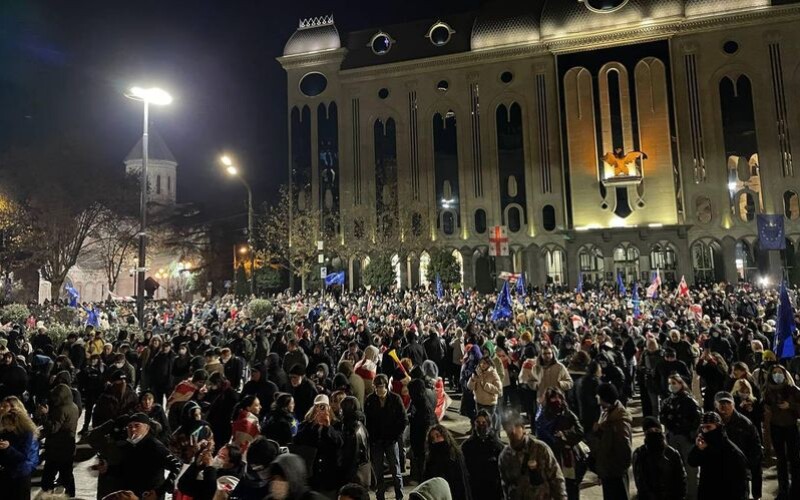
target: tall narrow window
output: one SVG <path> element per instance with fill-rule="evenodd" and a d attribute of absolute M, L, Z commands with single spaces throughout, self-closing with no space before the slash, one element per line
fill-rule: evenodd
<path fill-rule="evenodd" d="M 519 205 L 524 215 L 526 208 L 525 175 L 525 166 L 522 110 L 519 104 L 513 103 L 508 109 L 504 104 L 498 107 L 496 113 L 496 123 L 498 154 L 499 178 L 501 193 L 500 199 L 501 203 L 501 212 L 505 213 L 508 206 L 512 204 Z M 525 223 L 524 216 L 517 211 L 520 216 L 520 226 Z M 510 226 L 510 221 L 504 221 Z"/>
<path fill-rule="evenodd" d="M 747 222 L 754 220 L 756 212 L 763 209 L 757 134 L 753 103 L 753 91 L 750 79 L 745 74 L 734 77 L 725 76 L 720 82 L 719 89 L 722 118 L 723 135 L 728 174 L 727 179 L 732 213 L 737 214 L 742 221 Z"/>
<path fill-rule="evenodd" d="M 444 114 L 436 113 L 433 118 L 435 192 L 436 196 L 438 220 L 441 226 L 444 221 L 444 217 L 440 217 L 443 211 L 448 211 L 453 217 L 453 228 L 460 226 L 459 169 L 457 125 L 456 116 L 452 110 Z"/>
<path fill-rule="evenodd" d="M 171 176 L 168 176 L 167 179 L 167 190 L 169 194 L 170 192 L 171 194 L 172 190 Z"/>
<path fill-rule="evenodd" d="M 390 118 L 384 123 L 380 118 L 374 122 L 375 176 L 376 208 L 378 226 L 383 233 L 387 234 L 397 227 L 398 217 L 398 184 L 396 130 L 394 119 Z"/>
<path fill-rule="evenodd" d="M 338 132 L 338 109 L 335 102 L 331 102 L 327 108 L 323 102 L 317 108 L 318 143 L 319 203 L 325 222 L 324 227 L 328 236 L 338 233 L 337 223 L 340 203 L 339 196 L 339 181 Z"/>
<path fill-rule="evenodd" d="M 308 106 L 304 106 L 301 112 L 296 106 L 291 110 L 291 180 L 293 200 L 293 209 L 298 210 L 306 210 L 310 208 L 309 203 L 311 176 L 311 111 Z"/>
<path fill-rule="evenodd" d="M 161 176 L 159 175 L 157 175 L 156 182 L 156 194 L 161 194 Z"/>

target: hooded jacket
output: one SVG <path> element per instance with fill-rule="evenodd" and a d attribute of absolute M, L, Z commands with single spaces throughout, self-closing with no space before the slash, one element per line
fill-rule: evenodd
<path fill-rule="evenodd" d="M 45 440 L 45 459 L 55 461 L 71 461 L 75 451 L 75 438 L 79 415 L 78 407 L 74 404 L 71 388 L 64 384 L 58 384 L 51 391 L 49 397 L 49 410 L 45 419 L 42 423 Z"/>
<path fill-rule="evenodd" d="M 560 389 L 565 393 L 571 389 L 573 385 L 573 381 L 566 367 L 554 358 L 550 362 L 549 364 L 545 364 L 543 358 L 539 355 L 536 365 L 529 369 L 526 368 L 524 363 L 519 376 L 519 382 L 536 391 L 539 404 L 544 403 L 544 395 L 547 389 L 551 387 L 556 387 Z"/>
<path fill-rule="evenodd" d="M 632 456 L 632 432 L 631 428 L 632 420 L 631 414 L 618 400 L 613 406 L 602 412 L 598 424 L 597 439 L 594 450 L 596 462 L 596 472 L 599 478 L 609 478 L 622 477 L 626 475 L 631 464 Z"/>
<path fill-rule="evenodd" d="M 270 471 L 272 475 L 279 475 L 285 479 L 289 484 L 289 493 L 285 500 L 322 500 L 322 496 L 310 490 L 307 484 L 307 470 L 303 460 L 300 456 L 292 454 L 282 454 L 275 459 L 270 466 Z M 266 499 L 274 499 L 270 494 Z"/>
<path fill-rule="evenodd" d="M 704 434 L 707 444 L 706 450 L 701 450 L 695 445 L 691 450 L 688 456 L 688 465 L 700 468 L 697 497 L 701 499 L 710 498 L 722 498 L 734 500 L 744 500 L 748 498 L 747 491 L 748 463 L 746 458 L 736 445 L 732 443 L 725 433 L 724 428 L 720 427 L 711 433 Z"/>
<path fill-rule="evenodd" d="M 476 402 L 481 405 L 488 406 L 493 406 L 497 404 L 499 398 L 502 394 L 502 381 L 494 367 L 490 366 L 484 371 L 479 365 L 467 383 L 467 387 L 474 392 Z"/>
<path fill-rule="evenodd" d="M 565 479 L 551 450 L 546 444 L 526 434 L 522 447 L 518 450 L 507 444 L 499 455 L 499 466 L 503 492 L 506 500 L 537 500 L 541 498 L 566 500 L 567 496 Z M 532 462 L 536 462 L 536 468 L 531 470 L 528 464 Z"/>
<path fill-rule="evenodd" d="M 499 457 L 504 447 L 503 443 L 499 440 L 491 430 L 484 436 L 480 436 L 473 430 L 472 435 L 462 444 L 461 448 L 468 474 L 473 499 L 480 500 L 501 500 L 502 494 L 499 466 Z"/>
<path fill-rule="evenodd" d="M 438 477 L 434 477 L 418 485 L 409 495 L 409 500 L 452 500 L 449 484 L 443 479 Z"/>

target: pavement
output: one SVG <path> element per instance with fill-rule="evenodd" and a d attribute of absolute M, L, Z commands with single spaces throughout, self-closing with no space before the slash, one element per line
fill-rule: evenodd
<path fill-rule="evenodd" d="M 91 470 L 91 466 L 95 464 L 96 460 L 89 445 L 80 441 L 77 446 L 76 460 L 74 468 L 74 472 L 76 483 L 76 498 L 86 500 L 92 500 L 96 498 L 97 479 L 97 472 Z M 459 414 L 460 395 L 450 393 L 454 401 L 442 422 L 455 436 L 459 442 L 466 438 L 470 432 L 470 421 Z M 581 500 L 599 500 L 603 498 L 599 479 L 591 472 L 587 472 L 581 487 Z M 777 473 L 774 460 L 770 460 L 764 468 L 763 500 L 777 497 Z M 643 433 L 641 429 L 642 415 L 638 397 L 630 402 L 629 409 L 634 416 L 633 444 L 634 450 L 643 444 Z M 33 479 L 34 488 L 32 494 L 34 498 L 40 491 L 41 465 Z M 636 488 L 631 474 L 630 479 L 631 499 L 636 498 L 635 494 Z M 392 489 L 389 485 L 386 495 L 386 499 L 396 499 Z M 403 491 L 406 498 L 413 487 L 406 484 Z M 403 483 L 407 484 L 410 465 L 407 465 Z M 501 439 L 507 443 L 507 437 L 502 432 Z M 82 416 L 78 428 L 82 426 L 83 420 Z M 376 498 L 373 492 L 371 498 Z"/>

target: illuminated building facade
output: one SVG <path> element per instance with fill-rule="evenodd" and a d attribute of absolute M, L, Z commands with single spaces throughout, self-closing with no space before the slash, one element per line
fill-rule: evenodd
<path fill-rule="evenodd" d="M 561 283 L 574 286 L 582 273 L 584 281 L 611 280 L 620 272 L 629 280 L 648 281 L 656 268 L 666 280 L 709 281 L 750 279 L 796 268 L 795 250 L 800 242 L 800 183 L 794 173 L 792 151 L 800 149 L 800 31 L 800 1 L 791 0 L 533 0 L 526 2 L 491 2 L 475 12 L 339 34 L 332 16 L 302 21 L 279 59 L 287 74 L 291 182 L 297 188 L 296 206 L 318 210 L 327 230 L 339 233 L 344 240 L 369 237 L 380 213 L 394 210 L 426 218 L 431 229 L 431 245 L 452 249 L 462 264 L 464 283 L 484 289 L 491 288 L 494 272 L 526 272 L 531 284 Z M 755 217 L 761 213 L 785 215 L 787 251 L 759 250 Z M 424 253 L 398 265 L 401 282 L 408 287 L 427 280 Z M 492 262 L 488 254 L 490 228 L 506 226 L 512 255 Z M 342 264 L 356 287 L 365 255 Z"/>

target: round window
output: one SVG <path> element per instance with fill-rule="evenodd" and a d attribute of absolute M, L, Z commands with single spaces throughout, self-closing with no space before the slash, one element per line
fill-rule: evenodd
<path fill-rule="evenodd" d="M 588 9 L 597 12 L 601 13 L 605 13 L 612 12 L 619 9 L 625 5 L 629 0 L 585 0 L 585 4 Z"/>
<path fill-rule="evenodd" d="M 504 83 L 508 84 L 509 83 L 513 80 L 513 75 L 514 74 L 509 71 L 505 71 L 507 72 L 503 72 L 500 76 L 500 80 Z"/>
<path fill-rule="evenodd" d="M 370 45 L 373 52 L 377 55 L 383 55 L 389 52 L 392 46 L 393 40 L 386 33 L 380 32 L 375 34 L 371 40 Z"/>
<path fill-rule="evenodd" d="M 378 96 L 380 99 L 384 99 L 388 98 L 389 94 L 389 90 L 386 88 L 381 88 L 378 92 Z"/>
<path fill-rule="evenodd" d="M 314 72 L 305 75 L 300 81 L 299 86 L 300 90 L 305 96 L 314 97 L 323 93 L 327 86 L 327 78 L 321 73 Z"/>
<path fill-rule="evenodd" d="M 430 30 L 428 36 L 433 44 L 437 46 L 442 46 L 447 44 L 450 40 L 452 33 L 452 31 L 449 26 L 443 23 L 436 23 Z"/>
<path fill-rule="evenodd" d="M 442 91 L 440 92 L 445 92 L 449 89 L 449 84 L 447 80 L 442 80 L 437 83 L 437 90 Z"/>
<path fill-rule="evenodd" d="M 724 52 L 730 55 L 735 54 L 739 49 L 739 45 L 736 41 L 730 40 L 728 41 L 727 41 L 723 44 L 723 48 Z"/>

